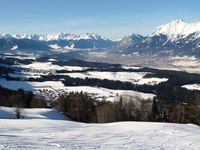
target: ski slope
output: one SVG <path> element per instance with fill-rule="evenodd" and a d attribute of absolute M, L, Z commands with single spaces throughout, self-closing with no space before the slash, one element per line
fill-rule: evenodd
<path fill-rule="evenodd" d="M 54 110 L 49 109 L 26 109 L 27 116 L 30 116 L 20 120 L 14 119 L 0 119 L 0 149 L 48 149 L 52 150 L 61 149 L 65 150 L 68 149 L 82 149 L 86 150 L 91 149 L 110 149 L 114 150 L 121 149 L 132 149 L 137 150 L 141 149 L 164 150 L 169 150 L 173 149 L 182 150 L 200 150 L 200 127 L 195 125 L 189 124 L 178 124 L 162 123 L 140 122 L 123 122 L 103 124 L 88 124 L 75 122 L 66 120 L 58 115 L 56 119 L 51 117 L 58 113 Z M 7 116 L 6 113 L 11 113 L 12 109 L 4 107 L 0 109 L 0 115 L 4 112 L 4 116 Z M 44 117 L 44 112 L 51 112 L 51 115 Z M 32 114 L 32 117 L 29 115 Z"/>

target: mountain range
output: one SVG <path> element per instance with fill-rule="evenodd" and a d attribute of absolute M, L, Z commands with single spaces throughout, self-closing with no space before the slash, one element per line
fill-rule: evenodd
<path fill-rule="evenodd" d="M 118 51 L 121 49 L 120 53 L 130 54 L 135 52 L 142 53 L 148 53 L 153 54 L 151 53 L 166 52 L 172 52 L 176 54 L 193 55 L 200 56 L 200 22 L 198 23 L 192 23 L 190 24 L 186 23 L 182 20 L 175 20 L 165 25 L 160 26 L 153 32 L 147 36 L 137 35 L 139 34 L 133 34 L 129 36 L 125 37 L 115 45 L 115 49 Z"/>
<path fill-rule="evenodd" d="M 146 36 L 143 36 L 139 34 L 132 34 L 123 38 L 122 40 L 118 41 L 113 41 L 106 38 L 97 34 L 92 33 L 87 33 L 82 35 L 78 35 L 69 33 L 62 33 L 41 35 L 35 34 L 4 34 L 0 35 L 0 51 L 11 50 L 19 50 L 38 51 L 42 51 L 59 49 L 63 50 L 78 49 L 88 49 L 97 50 L 106 49 L 111 52 L 123 54 L 146 53 L 151 54 L 167 52 L 171 52 L 175 54 L 194 55 L 200 57 L 200 22 L 192 23 L 187 23 L 182 20 L 175 20 L 169 23 L 158 27 L 150 34 Z"/>
<path fill-rule="evenodd" d="M 87 33 L 83 35 L 77 35 L 69 33 L 59 33 L 55 34 L 44 35 L 32 34 L 6 34 L 0 35 L 0 49 L 3 50 L 34 50 L 39 51 L 55 49 L 93 49 L 106 48 L 110 48 L 113 46 L 114 42 L 100 35 Z"/>

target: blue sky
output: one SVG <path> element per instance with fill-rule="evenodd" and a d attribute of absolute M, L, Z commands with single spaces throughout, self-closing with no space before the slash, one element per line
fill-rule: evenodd
<path fill-rule="evenodd" d="M 139 33 L 143 35 L 146 35 L 153 31 L 158 26 L 167 23 L 175 19 L 182 19 L 188 22 L 200 21 L 200 0 L 1 0 L 0 7 L 0 33 L 46 33 L 67 32 L 79 34 L 88 32 L 100 34 L 112 39 L 117 39 L 121 38 L 125 35 L 128 35 L 132 33 Z"/>

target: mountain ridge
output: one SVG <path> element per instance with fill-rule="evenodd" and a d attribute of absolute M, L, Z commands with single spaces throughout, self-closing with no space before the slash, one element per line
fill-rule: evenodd
<path fill-rule="evenodd" d="M 189 35 L 194 33 L 198 33 L 200 38 L 200 22 L 191 23 L 187 23 L 182 20 L 184 19 L 179 19 L 181 20 L 175 20 L 167 24 L 163 25 L 160 26 L 156 28 L 156 30 L 151 34 L 148 36 L 152 36 L 162 34 L 167 36 L 172 40 L 178 39 L 182 37 L 185 37 Z"/>
<path fill-rule="evenodd" d="M 6 50 L 12 50 L 12 47 L 17 45 L 17 49 L 21 49 L 23 48 L 19 46 L 13 41 L 29 41 L 37 45 L 44 44 L 42 45 L 46 45 L 46 49 L 48 50 L 53 49 L 91 49 L 112 47 L 114 42 L 100 35 L 93 33 L 88 33 L 81 35 L 74 34 L 68 33 L 57 33 L 55 34 L 4 34 L 0 35 L 0 44 L 0 48 Z"/>
<path fill-rule="evenodd" d="M 113 41 L 100 35 L 93 33 L 88 33 L 80 35 L 76 34 L 68 33 L 44 34 L 0 34 L 0 50 L 30 50 L 53 50 L 58 49 L 65 50 L 78 49 L 82 50 L 86 49 L 97 50 L 106 49 L 111 52 L 124 54 L 141 53 L 146 53 L 150 54 L 159 53 L 165 51 L 171 51 L 176 54 L 187 55 L 194 55 L 200 57 L 200 22 L 191 23 L 187 23 L 180 19 L 179 20 L 175 20 L 163 25 L 157 27 L 153 32 L 146 36 L 141 35 L 136 33 L 126 36 L 119 41 Z"/>
<path fill-rule="evenodd" d="M 50 34 L 24 34 L 26 33 L 20 34 L 2 34 L 1 33 L 0 38 L 11 38 L 22 39 L 26 39 L 42 41 L 60 40 L 72 40 L 89 39 L 93 39 L 98 40 L 96 39 L 109 40 L 103 36 L 99 35 L 100 34 L 91 33 L 87 33 L 79 35 L 77 34 L 70 33 L 58 32 L 60 33 Z"/>
<path fill-rule="evenodd" d="M 192 23 L 188 24 L 182 20 L 175 20 L 167 24 L 158 27 L 150 34 L 146 36 L 145 36 L 138 41 L 134 40 L 130 34 L 129 39 L 129 40 L 126 44 L 123 39 L 117 43 L 117 44 L 114 48 L 115 50 L 123 54 L 131 54 L 136 52 L 139 53 L 144 53 L 153 54 L 163 52 L 169 52 L 169 51 L 175 54 L 182 55 L 194 55 L 198 57 L 200 57 L 200 22 Z"/>

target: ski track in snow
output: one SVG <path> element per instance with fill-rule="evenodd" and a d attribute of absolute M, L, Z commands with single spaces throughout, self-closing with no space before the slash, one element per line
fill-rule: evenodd
<path fill-rule="evenodd" d="M 200 148 L 200 128 L 192 125 L 171 124 L 157 123 L 131 122 L 125 122 L 105 124 L 87 124 L 61 120 L 57 121 L 49 120 L 37 120 L 33 119 L 31 120 L 1 120 L 0 123 L 2 128 L 0 130 L 0 139 L 1 143 L 0 149 L 160 149 L 164 150 L 175 149 L 192 149 L 196 150 Z"/>
<path fill-rule="evenodd" d="M 154 123 L 150 122 L 122 122 L 102 124 L 92 124 L 80 123 L 68 120 L 60 114 L 55 109 L 24 109 L 25 113 L 23 115 L 25 119 L 0 119 L 0 149 L 4 150 L 5 149 L 50 149 L 54 150 L 59 149 L 82 149 L 86 150 L 91 149 L 124 149 L 145 150 L 149 149 L 156 150 L 169 150 L 173 149 L 184 150 L 200 150 L 200 127 L 195 125 L 189 124 Z M 13 108 L 0 107 L 0 118 L 3 116 L 8 118 L 15 117 Z"/>

